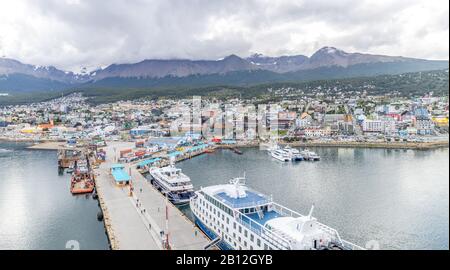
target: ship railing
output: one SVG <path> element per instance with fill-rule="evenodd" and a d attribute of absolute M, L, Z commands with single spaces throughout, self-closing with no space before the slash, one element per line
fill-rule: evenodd
<path fill-rule="evenodd" d="M 276 232 L 268 229 L 256 222 L 248 216 L 238 211 L 239 219 L 238 217 L 238 222 L 246 228 L 260 236 L 273 245 L 282 249 L 286 249 L 288 250 L 292 248 L 289 241 L 286 236 L 284 237 Z"/>
<path fill-rule="evenodd" d="M 281 244 L 284 247 L 284 249 L 291 249 L 291 247 L 289 243 L 294 243 L 295 241 L 296 240 L 291 237 L 278 230 L 272 228 L 270 231 L 271 233 L 266 235 L 269 239 L 274 237 L 272 236 L 274 235 L 278 235 L 278 237 L 281 237 L 287 244 Z M 280 243 L 275 239 L 276 243 L 280 244 Z"/>
<path fill-rule="evenodd" d="M 342 244 L 344 249 L 347 250 L 366 250 L 366 249 L 360 246 L 353 243 L 349 242 L 345 240 L 342 240 Z"/>
<path fill-rule="evenodd" d="M 270 198 L 266 198 L 261 200 L 248 202 L 242 203 L 229 203 L 229 202 L 226 204 L 230 204 L 232 208 L 238 208 L 236 209 L 252 207 L 262 206 L 266 205 L 271 202 Z M 224 202 L 220 200 L 218 200 L 221 202 Z"/>
<path fill-rule="evenodd" d="M 349 242 L 342 239 L 341 238 L 337 230 L 317 221 L 316 220 L 317 225 L 325 232 L 329 234 L 332 238 L 334 238 L 336 242 L 346 249 L 351 249 L 362 250 L 365 249 L 355 244 Z M 273 207 L 275 211 L 284 216 L 288 216 L 296 218 L 301 217 L 305 216 L 304 215 L 283 206 L 276 203 L 272 203 L 272 207 Z"/>
<path fill-rule="evenodd" d="M 272 205 L 272 206 L 276 212 L 283 216 L 288 216 L 296 218 L 297 217 L 303 217 L 303 215 L 285 207 L 277 203 L 273 202 Z"/>

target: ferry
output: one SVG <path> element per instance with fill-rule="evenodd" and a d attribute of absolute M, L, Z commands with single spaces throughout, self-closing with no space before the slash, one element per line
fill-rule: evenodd
<path fill-rule="evenodd" d="M 314 205 L 310 210 L 309 214 L 305 216 L 278 204 L 273 201 L 271 196 L 265 195 L 251 189 L 245 185 L 245 178 L 234 178 L 227 184 L 216 185 L 204 187 L 197 191 L 190 201 L 190 207 L 195 219 L 195 223 L 219 248 L 227 250 L 350 250 L 363 248 L 342 239 L 337 230 L 318 222 L 316 218 L 312 216 Z"/>
<path fill-rule="evenodd" d="M 296 149 L 289 146 L 286 146 L 283 150 L 288 153 L 288 154 L 291 158 L 292 161 L 302 161 L 304 159 L 299 150 Z"/>
<path fill-rule="evenodd" d="M 300 152 L 304 159 L 305 160 L 315 161 L 319 161 L 320 160 L 320 156 L 314 152 L 307 149 L 304 150 Z"/>
<path fill-rule="evenodd" d="M 284 162 L 291 161 L 292 159 L 289 153 L 282 149 L 276 149 L 278 150 L 274 150 L 270 151 L 272 157 L 276 159 Z"/>
<path fill-rule="evenodd" d="M 167 195 L 169 201 L 176 205 L 188 204 L 190 197 L 194 195 L 193 186 L 189 177 L 184 174 L 181 169 L 177 168 L 172 165 L 168 165 L 170 166 L 160 168 L 156 167 L 152 167 L 148 170 L 151 177 L 150 181 L 152 185 L 156 188 L 162 193 Z"/>

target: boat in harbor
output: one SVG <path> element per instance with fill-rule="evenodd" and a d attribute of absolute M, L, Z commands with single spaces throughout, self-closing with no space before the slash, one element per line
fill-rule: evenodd
<path fill-rule="evenodd" d="M 70 188 L 70 192 L 73 194 L 80 194 L 91 193 L 94 191 L 95 185 L 94 180 L 89 168 L 89 163 L 87 159 L 81 159 L 74 161 L 74 166 L 67 169 L 68 170 L 73 170 L 72 174 Z"/>
<path fill-rule="evenodd" d="M 183 173 L 181 169 L 177 168 L 173 165 L 168 165 L 170 166 L 160 168 L 158 167 L 152 167 L 149 169 L 150 181 L 153 186 L 159 190 L 163 194 L 167 195 L 169 201 L 176 205 L 188 204 L 190 197 L 194 195 L 193 186 L 189 177 Z"/>
<path fill-rule="evenodd" d="M 245 178 L 234 178 L 227 184 L 216 185 L 204 187 L 197 191 L 190 201 L 190 207 L 194 216 L 195 223 L 220 249 L 250 250 L 341 250 L 364 249 L 356 245 L 342 239 L 336 230 L 319 222 L 312 216 L 313 206 L 309 214 L 305 216 L 274 202 L 271 197 L 260 193 L 251 189 L 245 185 Z"/>
<path fill-rule="evenodd" d="M 92 193 L 94 190 L 95 185 L 91 174 L 89 173 L 82 173 L 78 171 L 75 171 L 72 175 L 70 188 L 70 192 L 75 195 L 76 194 L 81 194 Z"/>
<path fill-rule="evenodd" d="M 299 153 L 303 156 L 304 160 L 314 161 L 318 161 L 320 160 L 320 156 L 316 153 L 307 149 L 304 150 Z"/>
<path fill-rule="evenodd" d="M 244 154 L 243 153 L 242 151 L 235 147 L 236 148 L 232 148 L 232 151 L 237 154 L 240 155 Z"/>
<path fill-rule="evenodd" d="M 276 149 L 278 150 L 274 150 L 270 151 L 271 156 L 276 159 L 280 161 L 287 162 L 292 160 L 290 154 L 283 149 Z"/>
<path fill-rule="evenodd" d="M 302 161 L 304 159 L 299 150 L 291 147 L 290 146 L 286 146 L 283 150 L 290 156 L 292 162 L 293 161 Z"/>

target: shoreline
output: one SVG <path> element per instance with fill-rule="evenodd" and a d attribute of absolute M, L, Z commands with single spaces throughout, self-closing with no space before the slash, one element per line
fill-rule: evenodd
<path fill-rule="evenodd" d="M 287 145 L 295 147 L 325 147 L 348 148 L 364 148 L 387 149 L 401 149 L 424 150 L 428 150 L 442 148 L 449 148 L 449 140 L 445 141 L 425 142 L 334 142 L 280 142 L 281 145 Z M 27 149 L 34 150 L 47 150 L 70 149 L 77 149 L 75 148 L 69 148 L 64 145 L 64 141 L 46 140 L 21 140 L 0 138 L 0 142 L 35 143 L 27 147 Z M 245 144 L 239 143 L 232 145 L 217 145 L 218 148 L 231 148 L 235 147 L 239 148 L 258 147 L 260 143 L 253 142 Z"/>
<path fill-rule="evenodd" d="M 434 142 L 422 142 L 418 143 L 414 142 L 289 142 L 280 142 L 279 145 L 288 145 L 294 147 L 323 147 L 346 148 L 365 148 L 372 149 L 370 148 L 381 149 L 400 149 L 423 150 L 429 150 L 449 147 L 449 141 L 438 141 Z M 218 145 L 218 148 L 244 148 L 257 147 L 261 144 L 255 143 L 251 143 L 247 144 L 223 145 Z"/>
<path fill-rule="evenodd" d="M 303 143 L 301 142 L 287 143 L 283 144 L 297 147 L 325 147 L 348 148 L 365 148 L 388 149 L 401 149 L 424 150 L 428 150 L 442 148 L 449 148 L 449 141 L 438 141 L 436 142 L 423 142 L 419 143 L 407 142 L 354 142 L 318 142 Z"/>

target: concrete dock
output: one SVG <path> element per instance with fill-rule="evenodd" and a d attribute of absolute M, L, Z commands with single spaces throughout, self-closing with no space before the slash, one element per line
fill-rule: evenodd
<path fill-rule="evenodd" d="M 166 204 L 168 208 L 169 245 L 171 249 L 201 250 L 211 241 L 177 208 L 166 200 L 165 197 L 152 186 L 137 170 L 133 164 L 124 164 L 126 172 L 131 173 L 132 185 L 134 189 L 133 195 L 131 197 L 129 187 L 117 187 L 110 172 L 110 166 L 116 162 L 118 150 L 133 147 L 133 143 L 121 142 L 111 142 L 104 149 L 106 153 L 106 161 L 93 171 L 96 175 L 96 185 L 101 207 L 104 214 L 105 225 L 111 244 L 112 249 L 163 249 L 162 236 L 161 231 L 166 231 Z"/>

